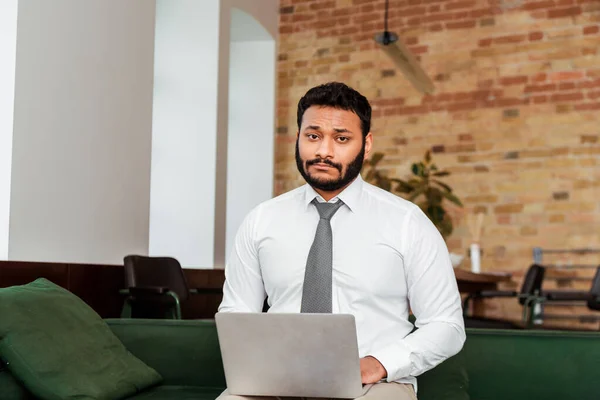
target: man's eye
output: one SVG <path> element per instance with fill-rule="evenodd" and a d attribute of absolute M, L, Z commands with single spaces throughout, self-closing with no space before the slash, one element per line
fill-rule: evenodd
<path fill-rule="evenodd" d="M 338 137 L 338 140 L 343 143 L 344 142 L 346 142 L 350 139 L 347 137 Z"/>
<path fill-rule="evenodd" d="M 314 140 L 318 139 L 318 136 L 315 134 L 309 134 L 307 135 L 309 139 Z"/>

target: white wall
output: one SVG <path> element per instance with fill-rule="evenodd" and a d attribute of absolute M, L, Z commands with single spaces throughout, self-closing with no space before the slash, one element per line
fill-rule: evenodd
<path fill-rule="evenodd" d="M 21 0 L 19 4 L 14 123 L 9 258 L 19 260 L 101 263 L 120 263 L 124 255 L 130 253 L 146 253 L 148 249 L 148 233 L 155 3 L 147 0 Z"/>
<path fill-rule="evenodd" d="M 0 5 L 0 260 L 6 260 L 8 256 L 10 203 L 10 187 L 12 151 L 15 71 L 16 56 L 17 22 L 18 0 L 1 0 Z"/>
<path fill-rule="evenodd" d="M 260 163 L 256 172 L 260 189 L 254 186 L 247 192 L 245 186 L 229 184 L 229 176 L 241 177 L 246 161 L 237 165 L 227 153 L 231 150 L 236 158 L 248 141 L 240 128 L 240 123 L 259 123 L 255 130 L 261 132 L 261 137 L 271 137 L 260 149 L 255 145 L 250 151 L 260 150 L 252 156 L 264 158 L 264 164 L 273 165 L 273 155 L 275 58 L 276 46 L 272 35 L 276 34 L 278 22 L 278 0 L 272 0 L 157 0 L 157 6 L 152 161 L 150 236 L 150 255 L 173 255 L 187 268 L 222 268 L 225 262 L 226 240 L 237 227 L 241 215 L 249 211 L 249 205 L 272 196 L 272 170 Z M 230 88 L 230 42 L 241 33 L 245 40 L 251 40 L 255 32 L 261 32 L 262 38 L 271 38 L 269 50 L 257 43 L 254 50 L 246 49 L 243 57 L 234 60 L 248 63 L 247 56 L 251 57 L 249 69 L 243 71 L 239 65 L 234 67 L 235 88 Z M 251 31 L 244 29 L 232 29 L 232 15 L 239 15 L 237 8 L 249 11 L 243 28 L 250 27 Z M 232 105 L 238 112 L 234 124 L 235 138 L 231 130 L 229 109 Z M 264 22 L 269 27 L 266 31 L 254 19 Z M 264 100 L 263 104 L 257 104 L 257 96 Z M 255 59 L 264 55 L 268 57 L 262 61 Z M 228 200 L 241 195 L 237 202 Z M 235 97 L 230 104 L 231 93 L 235 93 Z M 240 139 L 240 145 L 235 144 Z"/>
<path fill-rule="evenodd" d="M 214 202 L 215 182 L 217 103 L 219 1 L 173 0 L 157 0 L 154 103 L 153 124 L 151 207 L 150 232 L 150 255 L 173 255 L 186 267 L 198 267 L 211 268 L 213 263 Z"/>
<path fill-rule="evenodd" d="M 231 43 L 230 53 L 229 94 L 229 119 L 227 195 L 227 219 L 226 254 L 229 255 L 237 231 L 246 214 L 258 204 L 271 198 L 273 194 L 273 184 L 275 104 L 275 62 L 276 52 L 275 41 L 273 39 L 258 41 L 235 41 Z"/>

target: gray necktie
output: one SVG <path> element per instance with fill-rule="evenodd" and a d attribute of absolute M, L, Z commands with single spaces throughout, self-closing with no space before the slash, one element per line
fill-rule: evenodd
<path fill-rule="evenodd" d="M 332 313 L 332 232 L 330 220 L 336 212 L 344 203 L 340 200 L 336 203 L 319 203 L 316 199 L 312 201 L 319 213 L 320 217 L 313 243 L 310 249 L 306 265 L 301 307 L 301 313 Z"/>

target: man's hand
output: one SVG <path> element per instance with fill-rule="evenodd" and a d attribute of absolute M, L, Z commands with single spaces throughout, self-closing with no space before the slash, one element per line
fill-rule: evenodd
<path fill-rule="evenodd" d="M 371 384 L 376 383 L 387 376 L 387 371 L 383 366 L 376 358 L 371 356 L 368 356 L 360 359 L 360 366 L 362 382 L 364 384 Z"/>

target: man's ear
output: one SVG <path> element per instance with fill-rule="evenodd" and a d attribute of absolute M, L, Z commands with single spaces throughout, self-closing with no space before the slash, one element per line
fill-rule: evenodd
<path fill-rule="evenodd" d="M 365 160 L 369 158 L 372 147 L 373 141 L 373 137 L 370 131 L 365 138 L 365 153 L 364 158 Z"/>

